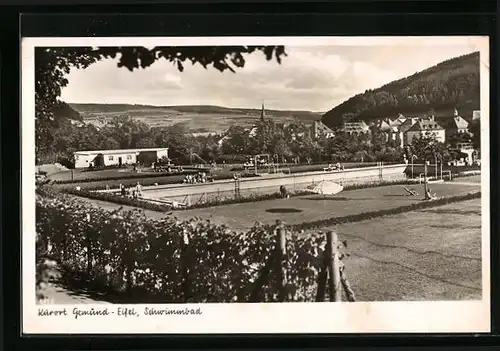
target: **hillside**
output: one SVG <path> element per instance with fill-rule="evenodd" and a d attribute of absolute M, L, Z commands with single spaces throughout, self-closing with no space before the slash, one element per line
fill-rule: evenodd
<path fill-rule="evenodd" d="M 399 113 L 406 115 L 420 115 L 429 113 L 432 109 L 437 117 L 446 117 L 452 115 L 453 108 L 457 108 L 460 114 L 465 118 L 471 116 L 473 110 L 478 110 L 480 105 L 479 52 L 469 54 L 448 60 L 408 77 L 395 81 L 373 90 L 368 90 L 351 98 L 324 114 L 322 118 L 323 123 L 333 128 L 339 127 L 345 121 L 363 120 L 369 122 L 382 118 L 395 116 Z"/>
<path fill-rule="evenodd" d="M 225 107 L 200 105 L 196 106 L 158 106 L 123 104 L 84 104 L 70 103 L 69 105 L 82 116 L 83 120 L 88 123 L 98 123 L 99 118 L 111 118 L 115 116 L 129 115 L 133 118 L 144 122 L 153 127 L 157 127 L 166 126 L 178 123 L 186 123 L 192 131 L 199 132 L 221 132 L 232 125 L 236 125 L 248 126 L 253 124 L 260 115 L 261 109 L 229 108 Z M 281 122 L 292 121 L 296 118 L 306 123 L 310 123 L 321 118 L 321 113 L 305 111 L 293 111 L 271 110 L 266 110 L 266 116 L 273 119 L 276 122 Z"/>

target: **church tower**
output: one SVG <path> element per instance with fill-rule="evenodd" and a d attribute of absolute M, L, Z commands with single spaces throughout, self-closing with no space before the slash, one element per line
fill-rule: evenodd
<path fill-rule="evenodd" d="M 260 117 L 261 121 L 264 121 L 265 117 L 265 111 L 264 102 L 262 102 L 261 112 L 261 116 Z"/>

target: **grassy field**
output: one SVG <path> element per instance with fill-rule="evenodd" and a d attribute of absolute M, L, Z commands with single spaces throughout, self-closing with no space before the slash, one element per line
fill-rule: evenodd
<path fill-rule="evenodd" d="M 336 230 L 341 240 L 347 240 L 351 256 L 345 260 L 346 273 L 359 301 L 416 300 L 440 300 L 481 299 L 481 203 L 478 199 L 371 220 L 341 225 L 336 228 L 323 228 Z"/>

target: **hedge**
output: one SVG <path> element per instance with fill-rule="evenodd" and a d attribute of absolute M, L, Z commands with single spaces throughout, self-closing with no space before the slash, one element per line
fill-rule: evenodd
<path fill-rule="evenodd" d="M 171 207 L 166 205 L 154 203 L 146 200 L 131 198 L 127 196 L 123 196 L 111 193 L 93 192 L 84 189 L 80 190 L 72 189 L 63 189 L 65 193 L 83 197 L 117 204 L 121 205 L 134 207 L 146 209 L 159 212 L 169 212 L 173 209 Z"/>
<path fill-rule="evenodd" d="M 125 175 L 112 177 L 93 177 L 84 179 L 66 180 L 54 180 L 54 184 L 76 184 L 93 182 L 104 181 L 114 181 L 130 179 L 154 178 L 159 177 L 165 177 L 180 176 L 190 174 L 194 174 L 198 172 L 191 170 L 187 170 L 182 173 L 171 173 L 159 172 L 155 173 L 151 172 L 141 173 L 129 173 Z"/>
<path fill-rule="evenodd" d="M 115 180 L 105 179 L 101 178 L 100 180 L 94 180 L 89 182 L 69 183 L 64 184 L 58 183 L 53 183 L 57 186 L 64 189 L 78 186 L 83 187 L 87 190 L 91 191 L 100 190 L 105 190 L 108 185 L 111 189 L 118 188 L 120 183 L 124 185 L 129 185 L 136 184 L 139 178 L 119 178 Z M 142 186 L 151 186 L 156 184 L 160 185 L 181 184 L 185 177 L 185 174 L 180 174 L 168 175 L 162 174 L 164 175 L 155 175 L 146 177 L 140 182 Z M 213 176 L 214 180 L 226 180 L 234 178 L 232 174 L 226 174 L 224 175 L 217 175 Z M 240 178 L 248 178 L 255 177 L 255 175 L 249 174 L 242 174 Z M 101 184 L 92 186 L 85 186 L 84 183 L 97 182 Z"/>
<path fill-rule="evenodd" d="M 313 172 L 322 171 L 328 165 L 333 163 L 331 162 L 315 162 L 317 163 L 305 164 L 290 164 L 280 165 L 280 169 L 284 169 L 289 168 L 291 174 L 306 172 Z M 370 167 L 376 167 L 378 162 L 370 162 L 362 163 L 348 162 L 341 164 L 345 165 L 345 169 L 354 169 Z M 388 166 L 392 165 L 399 164 L 399 162 L 384 162 L 382 166 Z M 245 170 L 243 166 L 231 168 L 231 171 L 240 171 Z M 258 166 L 258 170 L 263 170 L 268 169 L 269 166 Z"/>
<path fill-rule="evenodd" d="M 97 200 L 106 201 L 112 203 L 140 208 L 160 212 L 169 212 L 173 210 L 185 210 L 199 208 L 205 208 L 240 203 L 257 202 L 282 198 L 279 192 L 268 194 L 253 194 L 237 198 L 233 197 L 209 200 L 203 203 L 192 204 L 191 206 L 179 207 L 175 209 L 167 204 L 161 204 L 150 201 L 125 197 L 117 194 L 109 193 L 105 193 L 89 191 L 85 189 L 78 190 L 74 189 L 64 189 L 63 192 L 74 195 Z M 402 180 L 396 181 L 380 181 L 348 185 L 344 186 L 344 190 L 352 190 L 376 187 L 384 186 L 397 185 L 414 184 L 410 181 Z M 311 194 L 309 191 L 303 190 L 288 193 L 291 197 L 303 196 Z"/>
<path fill-rule="evenodd" d="M 334 217 L 327 219 L 303 223 L 291 226 L 292 230 L 300 231 L 309 229 L 313 229 L 342 224 L 347 223 L 357 222 L 370 219 L 392 215 L 434 207 L 446 205 L 452 203 L 464 201 L 481 198 L 481 191 L 477 192 L 454 196 L 439 198 L 439 199 L 427 201 L 423 200 L 420 202 L 409 205 L 388 209 L 379 210 L 339 217 Z"/>
<path fill-rule="evenodd" d="M 149 219 L 141 210 L 125 211 L 119 210 L 111 212 L 73 200 L 65 195 L 37 196 L 36 203 L 37 261 L 42 261 L 47 254 L 55 258 L 69 275 L 83 279 L 87 288 L 127 295 L 136 303 L 156 301 L 165 303 L 206 302 L 247 302 L 253 285 L 277 244 L 273 228 L 257 224 L 246 233 L 233 233 L 225 226 L 219 226 L 196 218 L 188 221 L 181 221 L 171 216 L 158 220 Z M 300 237 L 287 230 L 287 268 L 288 290 L 292 296 L 290 301 L 315 301 L 318 272 L 324 257 L 325 237 L 320 234 Z M 278 293 L 278 274 L 273 273 L 263 287 L 258 301 L 275 301 Z"/>

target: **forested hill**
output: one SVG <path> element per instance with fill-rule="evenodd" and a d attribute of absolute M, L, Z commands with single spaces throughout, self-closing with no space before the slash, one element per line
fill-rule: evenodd
<path fill-rule="evenodd" d="M 431 109 L 435 111 L 437 118 L 440 111 L 451 111 L 456 107 L 460 114 L 465 117 L 474 110 L 478 110 L 480 106 L 479 52 L 476 52 L 448 60 L 408 77 L 395 81 L 373 90 L 368 90 L 351 98 L 324 114 L 322 118 L 323 123 L 334 128 L 339 127 L 345 121 L 363 120 L 367 122 L 382 118 L 395 116 L 399 113 L 410 115 L 427 114 Z"/>

